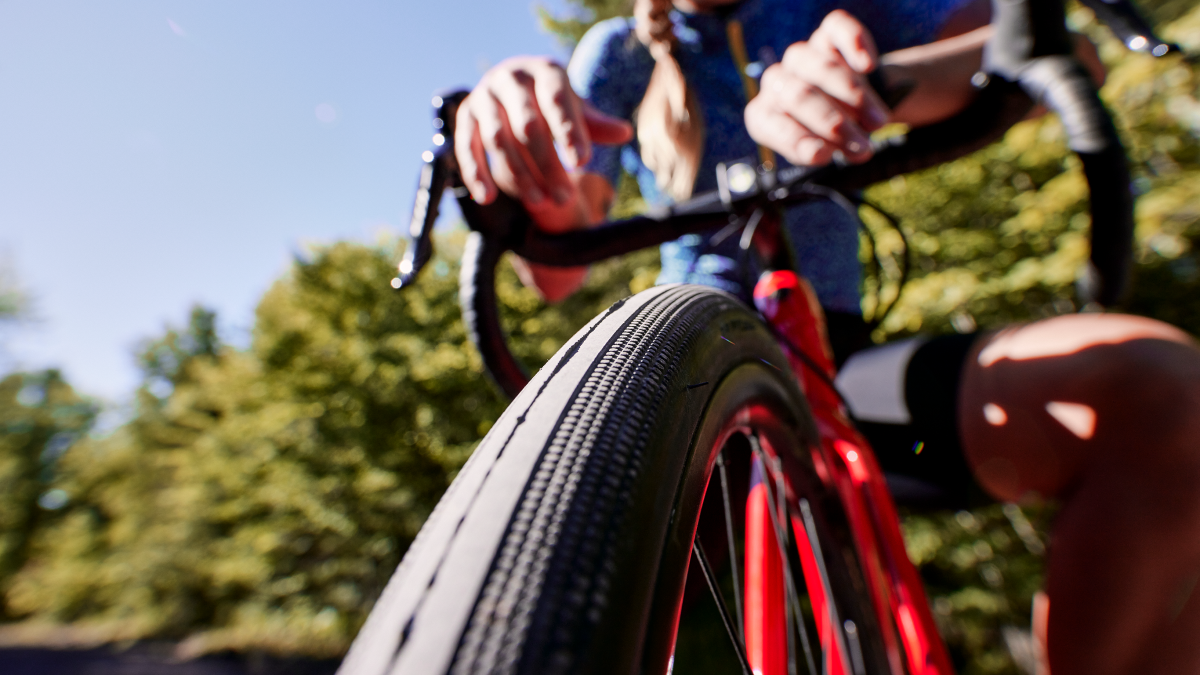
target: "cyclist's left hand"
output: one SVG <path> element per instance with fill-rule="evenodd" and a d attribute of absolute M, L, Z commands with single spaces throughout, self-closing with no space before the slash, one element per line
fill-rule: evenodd
<path fill-rule="evenodd" d="M 760 93 L 746 106 L 745 117 L 748 131 L 755 141 L 774 150 L 793 164 L 816 165 L 828 163 L 839 150 L 851 161 L 863 161 L 871 156 L 868 133 L 889 122 L 889 110 L 867 82 L 865 76 L 878 66 L 878 55 L 873 39 L 865 27 L 847 12 L 836 10 L 828 15 L 807 42 L 798 42 L 788 48 L 781 62 L 770 67 L 763 74 Z"/>

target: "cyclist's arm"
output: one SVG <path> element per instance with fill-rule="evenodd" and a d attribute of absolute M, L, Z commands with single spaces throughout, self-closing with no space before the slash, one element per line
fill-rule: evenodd
<path fill-rule="evenodd" d="M 990 26 L 983 26 L 966 33 L 932 43 L 885 54 L 880 57 L 880 75 L 888 87 L 911 87 L 910 93 L 894 108 L 890 120 L 918 127 L 946 118 L 965 107 L 970 101 L 974 92 L 969 80 L 980 68 L 983 48 L 992 31 Z"/>
<path fill-rule="evenodd" d="M 979 69 L 990 28 L 986 26 L 948 37 L 970 27 L 958 21 L 944 40 L 879 56 L 869 31 L 846 11 L 833 11 L 807 41 L 790 45 L 781 62 L 770 67 L 763 75 L 761 94 L 748 104 L 745 115 L 748 132 L 759 143 L 771 148 L 794 164 L 813 165 L 827 164 L 838 151 L 852 161 L 863 161 L 871 155 L 868 133 L 892 121 L 918 126 L 941 120 L 963 109 L 975 94 L 970 77 Z M 879 67 L 885 84 L 910 88 L 908 96 L 890 111 L 867 82 L 866 75 Z M 1082 59 L 1102 81 L 1103 69 L 1090 42 L 1080 37 L 1077 52 Z M 984 21 L 985 14 L 972 18 Z"/>
<path fill-rule="evenodd" d="M 911 93 L 902 100 L 892 112 L 892 120 L 914 126 L 922 126 L 947 118 L 965 107 L 974 95 L 974 89 L 969 83 L 971 78 L 981 67 L 983 47 L 992 33 L 992 27 L 985 25 L 966 33 L 932 43 L 885 54 L 880 57 L 880 73 L 885 83 L 890 86 L 914 85 Z M 1094 46 L 1086 37 L 1076 36 L 1076 56 L 1088 70 L 1098 86 L 1105 81 L 1105 69 Z"/>

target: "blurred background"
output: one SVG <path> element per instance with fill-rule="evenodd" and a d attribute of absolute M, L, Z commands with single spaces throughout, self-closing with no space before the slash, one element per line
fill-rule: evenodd
<path fill-rule="evenodd" d="M 189 304 L 201 303 L 219 311 L 222 335 L 244 346 L 258 298 L 307 243 L 347 239 L 370 242 L 393 231 L 411 199 L 419 156 L 429 143 L 429 97 L 438 88 L 472 85 L 489 64 L 525 50 L 565 57 L 570 52 L 538 25 L 528 0 L 449 0 L 437 3 L 215 2 L 207 3 L 128 1 L 109 8 L 83 2 L 14 2 L 0 5 L 0 130 L 0 261 L 10 285 L 18 282 L 30 303 L 23 330 L 9 332 L 1 362 L 9 369 L 55 365 L 89 393 L 120 402 L 138 385 L 131 355 L 138 341 L 184 319 Z"/>
<path fill-rule="evenodd" d="M 398 295 L 390 287 L 421 153 L 429 144 L 429 98 L 437 89 L 473 84 L 487 67 L 509 55 L 533 52 L 568 58 L 573 41 L 595 20 L 627 11 L 626 0 L 444 0 L 436 3 L 130 2 L 103 8 L 87 2 L 0 2 L 0 435 L 0 648 L 164 644 L 178 657 L 225 654 L 337 660 L 436 500 L 506 404 L 485 381 L 459 321 L 454 277 L 463 233 L 448 203 L 438 237 L 439 254 L 414 290 Z M 874 187 L 867 195 L 898 218 L 909 239 L 913 276 L 874 337 L 969 330 L 1077 310 L 1074 281 L 1087 252 L 1086 186 L 1054 118 L 1041 118 L 1014 127 L 1004 141 L 960 161 Z M 1200 333 L 1200 79 L 1195 62 L 1130 53 L 1076 6 L 1069 21 L 1096 42 L 1110 72 L 1104 92 L 1130 153 L 1139 194 L 1135 284 L 1126 308 Z M 907 516 L 909 553 L 921 569 L 960 673 L 1018 673 L 1024 665 L 1031 595 L 1039 588 L 1053 504 Z M 507 329 L 521 358 L 535 368 L 601 308 L 654 282 L 658 254 L 648 251 L 597 266 L 584 290 L 565 304 L 546 307 L 504 267 L 499 289 Z M 901 239 L 882 219 L 864 211 L 881 263 L 865 282 L 865 311 L 895 296 Z M 1200 52 L 1200 12 L 1187 0 L 1142 0 L 1138 3 L 1166 38 Z M 640 207 L 636 189 L 627 181 L 617 210 L 626 214 Z"/>

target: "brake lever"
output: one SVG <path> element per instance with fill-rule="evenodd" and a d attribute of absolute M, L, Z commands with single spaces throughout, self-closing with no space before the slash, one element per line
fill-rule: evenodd
<path fill-rule="evenodd" d="M 439 207 L 445 188 L 450 187 L 456 191 L 462 188 L 452 144 L 453 124 L 458 107 L 468 92 L 459 90 L 433 97 L 433 148 L 422 153 L 422 165 L 409 228 L 409 243 L 398 266 L 398 276 L 391 281 L 392 287 L 398 289 L 406 288 L 415 282 L 421 270 L 433 256 L 433 245 L 431 237 L 439 212 Z"/>
<path fill-rule="evenodd" d="M 1101 22 L 1108 26 L 1115 36 L 1130 50 L 1147 53 L 1157 57 L 1162 57 L 1168 54 L 1182 51 L 1178 45 L 1166 42 L 1157 37 L 1129 0 L 1082 0 L 1082 3 L 1093 11 Z"/>

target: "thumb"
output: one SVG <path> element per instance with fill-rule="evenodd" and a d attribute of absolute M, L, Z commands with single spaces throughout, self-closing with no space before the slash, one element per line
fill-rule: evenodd
<path fill-rule="evenodd" d="M 590 138 L 594 143 L 611 145 L 629 142 L 633 137 L 633 129 L 631 124 L 626 120 L 601 112 L 586 102 L 583 102 L 584 121 Z"/>

